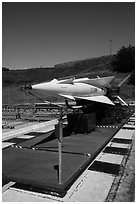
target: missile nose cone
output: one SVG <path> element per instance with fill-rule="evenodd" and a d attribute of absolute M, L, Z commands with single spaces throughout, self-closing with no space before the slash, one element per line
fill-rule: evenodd
<path fill-rule="evenodd" d="M 45 90 L 49 88 L 50 86 L 50 84 L 48 83 L 42 83 L 38 84 L 32 85 L 32 89 L 37 90 Z"/>
<path fill-rule="evenodd" d="M 32 85 L 32 89 L 40 89 L 41 87 L 41 85 L 39 84 L 35 84 L 37 85 Z"/>

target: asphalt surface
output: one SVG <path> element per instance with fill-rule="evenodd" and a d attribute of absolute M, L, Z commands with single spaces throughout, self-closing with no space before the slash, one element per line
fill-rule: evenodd
<path fill-rule="evenodd" d="M 115 128 L 96 128 L 96 130 L 91 132 L 87 134 L 76 134 L 68 135 L 66 130 L 63 140 L 62 151 L 63 152 L 62 157 L 63 168 L 62 171 L 62 184 L 60 185 L 58 181 L 58 142 L 53 131 L 45 134 L 39 134 L 34 138 L 30 139 L 26 141 L 22 140 L 23 141 L 16 146 L 23 148 L 9 147 L 5 148 L 2 153 L 3 155 L 2 159 L 3 159 L 2 171 L 3 173 L 3 183 L 8 180 L 15 181 L 19 183 L 24 184 L 35 186 L 56 191 L 62 190 L 63 191 L 69 188 L 72 183 L 91 161 L 95 156 L 108 141 L 118 130 Z"/>

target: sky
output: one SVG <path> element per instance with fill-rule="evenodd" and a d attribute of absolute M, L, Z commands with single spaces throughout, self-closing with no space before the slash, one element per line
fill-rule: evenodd
<path fill-rule="evenodd" d="M 54 67 L 55 64 L 89 58 L 102 56 L 110 54 L 110 40 L 112 40 L 111 45 L 111 53 L 114 54 L 123 46 L 135 45 L 135 6 L 134 2 L 83 2 L 8 2 L 3 2 L 2 5 L 2 66 L 12 69 L 16 69 L 36 67 Z"/>

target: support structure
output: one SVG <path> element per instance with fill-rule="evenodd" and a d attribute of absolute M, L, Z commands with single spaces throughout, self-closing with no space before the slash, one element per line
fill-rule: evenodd
<path fill-rule="evenodd" d="M 59 181 L 59 184 L 62 184 L 62 142 L 63 134 L 62 119 L 62 106 L 60 109 L 60 115 L 59 122 L 55 127 L 56 136 L 58 139 L 58 146 L 59 158 L 58 173 L 59 179 L 58 177 Z"/>

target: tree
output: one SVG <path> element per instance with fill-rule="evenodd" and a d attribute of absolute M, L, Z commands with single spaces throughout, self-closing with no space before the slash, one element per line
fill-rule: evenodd
<path fill-rule="evenodd" d="M 5 67 L 2 67 L 2 71 L 9 71 L 9 69 Z"/>
<path fill-rule="evenodd" d="M 123 72 L 130 72 L 134 70 L 135 68 L 135 47 L 130 45 L 128 47 L 124 47 L 124 45 L 116 54 L 115 56 L 114 54 L 114 58 L 111 62 L 112 67 L 113 65 L 113 69 L 114 71 Z"/>

